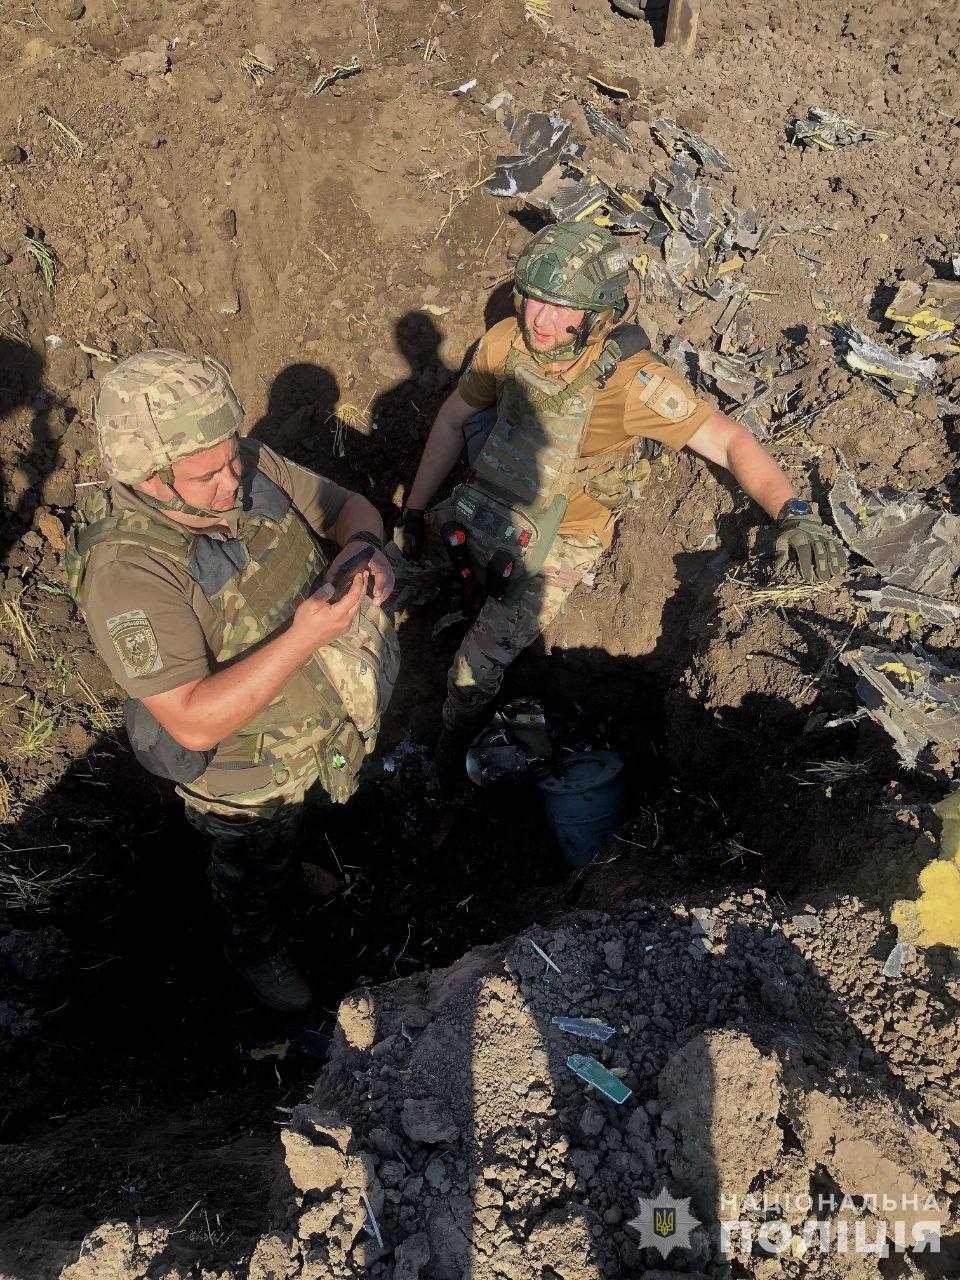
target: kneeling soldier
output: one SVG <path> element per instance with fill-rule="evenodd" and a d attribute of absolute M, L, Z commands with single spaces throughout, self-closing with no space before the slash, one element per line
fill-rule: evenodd
<path fill-rule="evenodd" d="M 379 607 L 393 589 L 393 573 L 382 551 L 383 527 L 369 501 L 279 456 L 263 444 L 238 435 L 244 412 L 224 369 L 212 360 L 157 349 L 127 358 L 102 380 L 94 416 L 109 486 L 84 499 L 68 545 L 67 574 L 98 651 L 127 695 L 126 723 L 133 750 L 148 770 L 177 781 L 189 822 L 211 840 L 210 881 L 227 926 L 227 955 L 262 1003 L 284 1012 L 307 1008 L 312 994 L 283 946 L 280 923 L 295 867 L 295 838 L 306 792 L 316 783 L 341 804 L 352 796 L 363 759 L 374 747 L 379 723 L 396 678 L 400 654 L 391 624 Z M 340 551 L 329 564 L 317 536 L 339 545 Z"/>

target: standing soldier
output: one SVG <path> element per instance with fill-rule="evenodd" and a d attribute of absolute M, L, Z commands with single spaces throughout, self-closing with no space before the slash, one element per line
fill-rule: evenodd
<path fill-rule="evenodd" d="M 485 334 L 458 385 L 439 410 L 424 449 L 404 513 L 398 541 L 405 558 L 419 562 L 430 534 L 431 557 L 441 554 L 439 533 L 462 543 L 477 579 L 492 588 L 449 669 L 436 764 L 443 784 L 460 772 L 464 746 L 500 689 L 506 667 L 554 618 L 571 592 L 611 543 L 616 518 L 664 447 L 687 448 L 730 471 L 745 492 L 778 524 L 778 568 L 793 552 L 805 577 L 828 578 L 845 564 L 844 553 L 808 502 L 797 499 L 783 470 L 744 427 L 700 400 L 648 347 L 641 329 L 630 321 L 636 311 L 627 256 L 614 236 L 591 223 L 560 223 L 539 231 L 516 261 L 514 299 L 518 318 L 502 321 Z M 425 510 L 461 455 L 466 423 L 472 466 L 468 480 L 429 512 Z M 486 433 L 469 440 L 470 429 L 487 409 Z"/>
<path fill-rule="evenodd" d="M 210 838 L 212 897 L 227 921 L 227 956 L 263 1003 L 282 1012 L 305 1009 L 312 995 L 283 946 L 280 923 L 295 867 L 294 844 L 305 793 L 317 782 L 336 803 L 352 796 L 363 759 L 374 747 L 380 719 L 396 678 L 399 656 L 395 633 L 379 606 L 392 591 L 393 573 L 383 552 L 381 517 L 366 499 L 280 457 L 266 446 L 237 434 L 244 412 L 224 369 L 213 360 L 154 349 L 126 359 L 103 377 L 94 414 L 109 486 L 84 501 L 66 552 L 69 582 L 99 652 L 127 696 L 127 732 L 139 760 L 153 772 L 177 781 L 190 823 Z M 328 564 L 317 536 L 337 544 L 340 553 Z"/>

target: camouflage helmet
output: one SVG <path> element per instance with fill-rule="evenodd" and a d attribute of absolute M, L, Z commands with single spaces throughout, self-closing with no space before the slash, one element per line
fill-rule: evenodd
<path fill-rule="evenodd" d="M 110 370 L 102 379 L 94 410 L 99 444 L 107 474 L 113 479 L 132 486 L 156 474 L 172 480 L 171 463 L 215 445 L 235 434 L 243 418 L 243 408 L 224 368 L 213 359 L 192 357 L 173 350 L 154 349 L 129 357 Z"/>
<path fill-rule="evenodd" d="M 610 310 L 621 312 L 625 309 L 630 276 L 628 256 L 609 232 L 591 222 L 565 222 L 546 226 L 536 234 L 517 259 L 514 278 L 516 292 L 523 297 L 598 313 Z"/>

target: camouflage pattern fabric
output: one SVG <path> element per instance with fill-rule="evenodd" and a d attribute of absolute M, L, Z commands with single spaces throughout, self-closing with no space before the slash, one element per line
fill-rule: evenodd
<path fill-rule="evenodd" d="M 630 278 L 628 256 L 615 238 L 607 231 L 591 223 L 569 222 L 549 225 L 536 234 L 518 257 L 515 269 L 515 288 L 523 296 L 580 309 L 599 312 L 623 308 Z"/>
<path fill-rule="evenodd" d="M 100 449 L 108 475 L 131 486 L 168 469 L 174 461 L 217 444 L 236 432 L 245 414 L 224 367 L 210 358 L 194 358 L 172 350 L 154 349 L 129 357 L 108 371 L 101 381 L 95 412 Z"/>
<path fill-rule="evenodd" d="M 296 843 L 307 788 L 315 777 L 315 761 L 305 762 L 303 770 L 292 773 L 287 783 L 232 797 L 230 802 L 213 800 L 192 788 L 179 788 L 186 801 L 186 816 L 191 825 L 210 840 L 210 859 L 208 875 L 214 902 L 225 922 L 227 949 L 235 962 L 250 962 L 276 951 L 292 893 Z"/>
<path fill-rule="evenodd" d="M 496 422 L 476 462 L 473 472 L 478 481 L 491 483 L 525 505 L 545 506 L 556 496 L 567 496 L 596 394 L 596 382 L 591 380 L 580 386 L 565 386 L 543 372 L 533 360 L 514 347 L 508 355 Z"/>
<path fill-rule="evenodd" d="M 560 536 L 556 540 L 540 573 L 530 577 L 518 599 L 510 603 L 488 598 L 460 646 L 448 674 L 446 698 L 443 709 L 443 724 L 452 729 L 463 719 L 472 717 L 496 697 L 502 685 L 505 671 L 515 657 L 533 642 L 557 616 L 569 596 L 582 579 L 598 562 L 602 554 L 602 547 L 596 535 L 586 542 Z"/>
<path fill-rule="evenodd" d="M 334 802 L 343 803 L 353 795 L 362 761 L 374 745 L 381 715 L 396 683 L 400 647 L 389 619 L 368 600 L 362 607 L 357 632 L 324 649 L 295 672 L 277 698 L 222 744 L 200 778 L 180 789 L 189 822 L 211 839 L 210 877 L 215 901 L 229 921 L 229 946 L 235 957 L 256 958 L 274 950 L 299 818 L 307 791 L 318 781 Z M 243 477 L 241 487 L 249 501 L 234 538 L 215 538 L 157 520 L 147 505 L 140 511 L 113 509 L 109 495 L 97 490 L 86 500 L 70 536 L 66 563 L 71 592 L 83 609 L 86 569 L 93 555 L 121 555 L 124 545 L 151 550 L 194 578 L 217 613 L 221 629 L 215 664 L 220 667 L 275 634 L 320 582 L 328 565 L 316 538 L 283 490 L 259 471 Z"/>
<path fill-rule="evenodd" d="M 447 678 L 447 695 L 442 712 L 445 727 L 454 731 L 472 719 L 498 695 L 507 667 L 555 618 L 574 589 L 601 558 L 603 547 L 595 536 L 586 541 L 560 536 L 555 542 L 541 572 L 529 578 L 521 597 L 511 603 L 487 599 L 463 640 L 455 656 Z M 399 582 L 429 591 L 453 573 L 450 561 L 439 535 L 439 528 L 454 516 L 454 506 L 452 497 L 436 505 L 426 514 L 427 538 L 423 561 L 414 566 L 398 557 L 396 564 Z"/>
<path fill-rule="evenodd" d="M 517 260 L 514 278 L 514 300 L 525 345 L 533 360 L 542 365 L 578 357 L 588 341 L 595 341 L 626 316 L 631 304 L 628 299 L 637 289 L 627 255 L 610 234 L 591 222 L 553 224 L 537 233 Z M 586 314 L 568 343 L 541 352 L 531 342 L 526 328 L 523 305 L 524 297 L 584 310 Z"/>
<path fill-rule="evenodd" d="M 111 550 L 122 544 L 149 548 L 194 575 L 223 624 L 215 661 L 221 666 L 271 636 L 288 621 L 296 606 L 318 586 L 327 563 L 312 532 L 280 489 L 258 473 L 259 491 L 268 504 L 286 506 L 279 519 L 251 510 L 237 540 L 209 539 L 156 521 L 149 510 L 114 512 L 107 496 L 99 492 L 85 500 L 81 520 L 71 533 L 66 556 L 71 593 L 83 609 L 85 564 L 99 545 Z M 208 794 L 226 797 L 257 790 L 274 781 L 273 768 L 309 754 L 314 781 L 318 776 L 334 800 L 343 803 L 354 793 L 362 760 L 373 748 L 381 715 L 391 695 L 399 669 L 399 646 L 394 630 L 383 612 L 367 600 L 362 607 L 358 633 L 323 649 L 290 678 L 280 694 L 222 745 L 202 778 Z"/>

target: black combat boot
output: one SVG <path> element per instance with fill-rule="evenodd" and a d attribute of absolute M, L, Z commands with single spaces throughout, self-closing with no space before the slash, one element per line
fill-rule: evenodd
<path fill-rule="evenodd" d="M 312 992 L 294 964 L 286 948 L 282 947 L 271 954 L 253 961 L 233 961 L 234 967 L 247 983 L 253 995 L 266 1007 L 281 1013 L 295 1013 L 305 1011 L 312 1003 Z"/>
<path fill-rule="evenodd" d="M 223 915 L 226 931 L 226 955 L 232 967 L 244 978 L 257 1000 L 277 1012 L 293 1013 L 305 1010 L 312 1002 L 312 993 L 282 943 L 287 905 L 293 890 L 294 852 L 300 816 L 299 806 L 293 806 L 266 820 L 231 819 L 206 814 L 200 821 L 211 840 L 209 875 L 214 903 Z"/>
<path fill-rule="evenodd" d="M 456 798 L 466 777 L 465 758 L 467 748 L 490 714 L 490 703 L 468 711 L 452 711 L 447 703 L 444 707 L 442 715 L 442 729 L 435 748 L 433 760 L 440 788 L 441 802 L 447 802 Z"/>

